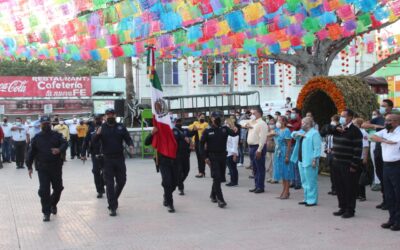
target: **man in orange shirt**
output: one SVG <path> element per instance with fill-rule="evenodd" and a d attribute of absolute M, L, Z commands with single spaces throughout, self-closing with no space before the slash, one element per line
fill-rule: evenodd
<path fill-rule="evenodd" d="M 80 157 L 81 151 L 83 143 L 88 131 L 88 126 L 83 122 L 85 121 L 81 120 L 79 125 L 76 126 L 78 140 L 77 151 L 77 155 L 79 159 Z"/>

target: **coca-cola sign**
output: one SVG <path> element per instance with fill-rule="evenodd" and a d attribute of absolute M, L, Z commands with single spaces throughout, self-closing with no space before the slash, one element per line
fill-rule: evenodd
<path fill-rule="evenodd" d="M 8 77 L 0 77 L 0 97 L 89 97 L 91 94 L 91 81 L 90 77 L 12 77 L 6 76 Z"/>

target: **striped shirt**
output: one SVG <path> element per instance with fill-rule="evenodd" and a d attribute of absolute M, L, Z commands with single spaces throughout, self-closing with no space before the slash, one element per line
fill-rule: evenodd
<path fill-rule="evenodd" d="M 348 165 L 357 168 L 361 160 L 362 148 L 362 142 L 363 136 L 360 130 L 352 123 L 345 127 L 345 130 L 341 133 L 337 131 L 334 133 L 333 140 L 333 148 L 332 146 L 333 160 L 339 164 Z"/>

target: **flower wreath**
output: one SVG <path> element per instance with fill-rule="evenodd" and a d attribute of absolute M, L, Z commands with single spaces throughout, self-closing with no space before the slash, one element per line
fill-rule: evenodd
<path fill-rule="evenodd" d="M 338 111 L 343 111 L 346 107 L 346 103 L 342 91 L 338 88 L 336 84 L 328 79 L 323 77 L 315 77 L 308 82 L 302 89 L 298 97 L 297 102 L 297 108 L 302 110 L 304 103 L 309 95 L 316 91 L 322 91 L 326 93 L 330 97 L 334 103 Z"/>

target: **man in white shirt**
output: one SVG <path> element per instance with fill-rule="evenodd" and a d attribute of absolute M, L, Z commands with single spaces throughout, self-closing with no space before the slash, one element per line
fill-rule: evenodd
<path fill-rule="evenodd" d="M 266 142 L 268 130 L 268 127 L 265 121 L 262 120 L 263 111 L 260 107 L 252 110 L 252 120 L 245 120 L 240 123 L 240 125 L 248 129 L 247 143 L 249 146 L 249 153 L 251 164 L 253 167 L 254 176 L 255 184 L 255 188 L 248 191 L 258 193 L 263 193 L 265 185 L 265 177 L 266 171 L 265 167 L 266 147 Z"/>
<path fill-rule="evenodd" d="M 16 161 L 16 165 L 17 169 L 19 169 L 24 168 L 25 152 L 27 142 L 29 142 L 29 135 L 27 131 L 26 127 L 22 122 L 21 118 L 17 117 L 15 121 L 15 123 L 11 128 L 12 139 L 13 141 L 15 151 Z"/>
<path fill-rule="evenodd" d="M 389 221 L 381 225 L 381 227 L 387 229 L 389 228 L 393 231 L 400 231 L 400 114 L 390 114 L 386 116 L 385 124 L 385 128 L 371 136 L 371 140 L 377 142 L 381 142 L 383 163 L 383 175 L 385 203 L 389 211 Z"/>
<path fill-rule="evenodd" d="M 11 163 L 11 150 L 12 144 L 11 129 L 11 125 L 12 124 L 8 123 L 8 119 L 9 118 L 5 117 L 3 118 L 3 122 L 1 126 L 4 134 L 4 139 L 2 147 L 2 152 L 3 162 L 6 162 Z"/>
<path fill-rule="evenodd" d="M 69 140 L 70 147 L 71 159 L 73 159 L 81 153 L 79 152 L 78 151 L 78 138 L 76 126 L 79 125 L 79 121 L 76 116 L 77 115 L 73 115 L 73 119 L 71 120 L 66 120 L 65 123 L 69 128 L 70 138 L 70 142 Z"/>
<path fill-rule="evenodd" d="M 25 124 L 27 131 L 28 135 L 29 133 L 29 139 L 32 140 L 36 133 L 35 130 L 36 130 L 34 125 L 34 121 L 33 123 L 30 116 L 27 116 L 25 123 Z"/>

